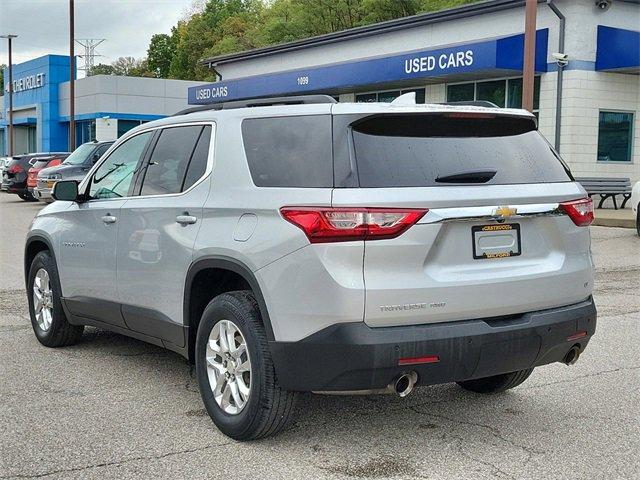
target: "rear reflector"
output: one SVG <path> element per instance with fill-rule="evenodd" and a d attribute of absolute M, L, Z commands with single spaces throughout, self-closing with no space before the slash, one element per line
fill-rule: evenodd
<path fill-rule="evenodd" d="M 345 241 L 386 239 L 397 237 L 418 221 L 429 210 L 423 209 L 352 208 L 296 207 L 284 207 L 280 210 L 283 217 L 288 221 L 303 230 L 311 243 L 339 242 Z"/>
<path fill-rule="evenodd" d="M 586 337 L 587 335 L 587 331 L 579 331 L 572 335 L 568 337 L 567 337 L 566 341 L 571 342 L 569 341 L 573 341 Z"/>
<path fill-rule="evenodd" d="M 428 356 L 414 357 L 402 358 L 398 360 L 398 365 L 410 365 L 423 364 L 436 363 L 440 361 L 439 356 L 435 355 L 430 355 Z"/>
<path fill-rule="evenodd" d="M 588 226 L 594 221 L 594 213 L 593 202 L 591 198 L 584 198 L 582 199 L 560 203 L 559 208 L 567 213 L 576 226 Z"/>

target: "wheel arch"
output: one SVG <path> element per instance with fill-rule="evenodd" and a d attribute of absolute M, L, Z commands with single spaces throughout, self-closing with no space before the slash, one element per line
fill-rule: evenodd
<path fill-rule="evenodd" d="M 44 251 L 49 251 L 52 257 L 54 262 L 57 266 L 56 256 L 51 241 L 47 238 L 41 235 L 32 235 L 27 238 L 25 246 L 24 257 L 24 273 L 25 283 L 28 289 L 28 276 L 32 261 L 39 252 Z"/>
<path fill-rule="evenodd" d="M 252 271 L 245 264 L 238 260 L 230 257 L 218 256 L 209 256 L 197 260 L 191 264 L 186 276 L 184 292 L 183 313 L 184 324 L 188 331 L 188 345 L 189 359 L 192 360 L 193 346 L 190 339 L 195 338 L 196 331 L 192 331 L 192 314 L 191 309 L 193 304 L 191 296 L 193 289 L 195 280 L 198 274 L 206 270 L 218 270 L 230 272 L 242 278 L 252 291 L 257 301 L 268 341 L 274 341 L 274 335 L 271 322 L 265 300 L 258 282 Z"/>

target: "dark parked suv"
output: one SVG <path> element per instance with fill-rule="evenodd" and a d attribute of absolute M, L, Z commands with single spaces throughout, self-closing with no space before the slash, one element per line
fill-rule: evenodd
<path fill-rule="evenodd" d="M 5 168 L 2 179 L 1 190 L 11 193 L 17 194 L 20 198 L 27 201 L 34 200 L 28 189 L 27 182 L 29 169 L 35 165 L 40 160 L 52 160 L 57 156 L 67 156 L 68 152 L 42 152 L 40 153 L 32 153 L 14 156 L 13 158 Z"/>
<path fill-rule="evenodd" d="M 38 174 L 37 179 L 37 185 L 33 193 L 34 197 L 39 200 L 47 202 L 52 202 L 51 192 L 54 184 L 60 180 L 74 180 L 81 181 L 89 170 L 115 141 L 93 141 L 81 145 L 70 155 L 66 158 L 62 164 L 42 169 Z"/>

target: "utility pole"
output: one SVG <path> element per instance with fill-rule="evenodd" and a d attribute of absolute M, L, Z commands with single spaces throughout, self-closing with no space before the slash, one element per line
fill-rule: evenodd
<path fill-rule="evenodd" d="M 69 15 L 70 35 L 69 39 L 70 51 L 70 67 L 69 114 L 69 143 L 68 150 L 71 151 L 75 150 L 75 60 L 74 47 L 75 43 L 74 38 L 74 0 L 69 0 Z"/>
<path fill-rule="evenodd" d="M 533 111 L 534 95 L 535 59 L 536 25 L 537 5 L 537 0 L 526 0 L 525 13 L 525 35 L 524 44 L 523 77 L 522 108 L 531 112 Z"/>
<path fill-rule="evenodd" d="M 17 37 L 18 35 L 8 34 L 6 35 L 0 35 L 0 38 L 6 38 L 8 41 L 8 86 L 9 108 L 9 121 L 8 125 L 9 147 L 8 153 L 11 158 L 14 154 L 14 141 L 13 118 L 13 79 L 12 56 L 12 39 Z"/>

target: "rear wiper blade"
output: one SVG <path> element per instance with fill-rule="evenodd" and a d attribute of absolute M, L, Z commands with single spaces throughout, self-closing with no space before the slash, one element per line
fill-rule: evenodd
<path fill-rule="evenodd" d="M 484 169 L 482 170 L 470 170 L 437 177 L 435 181 L 439 183 L 485 183 L 491 180 L 496 175 L 497 171 L 493 170 Z"/>

